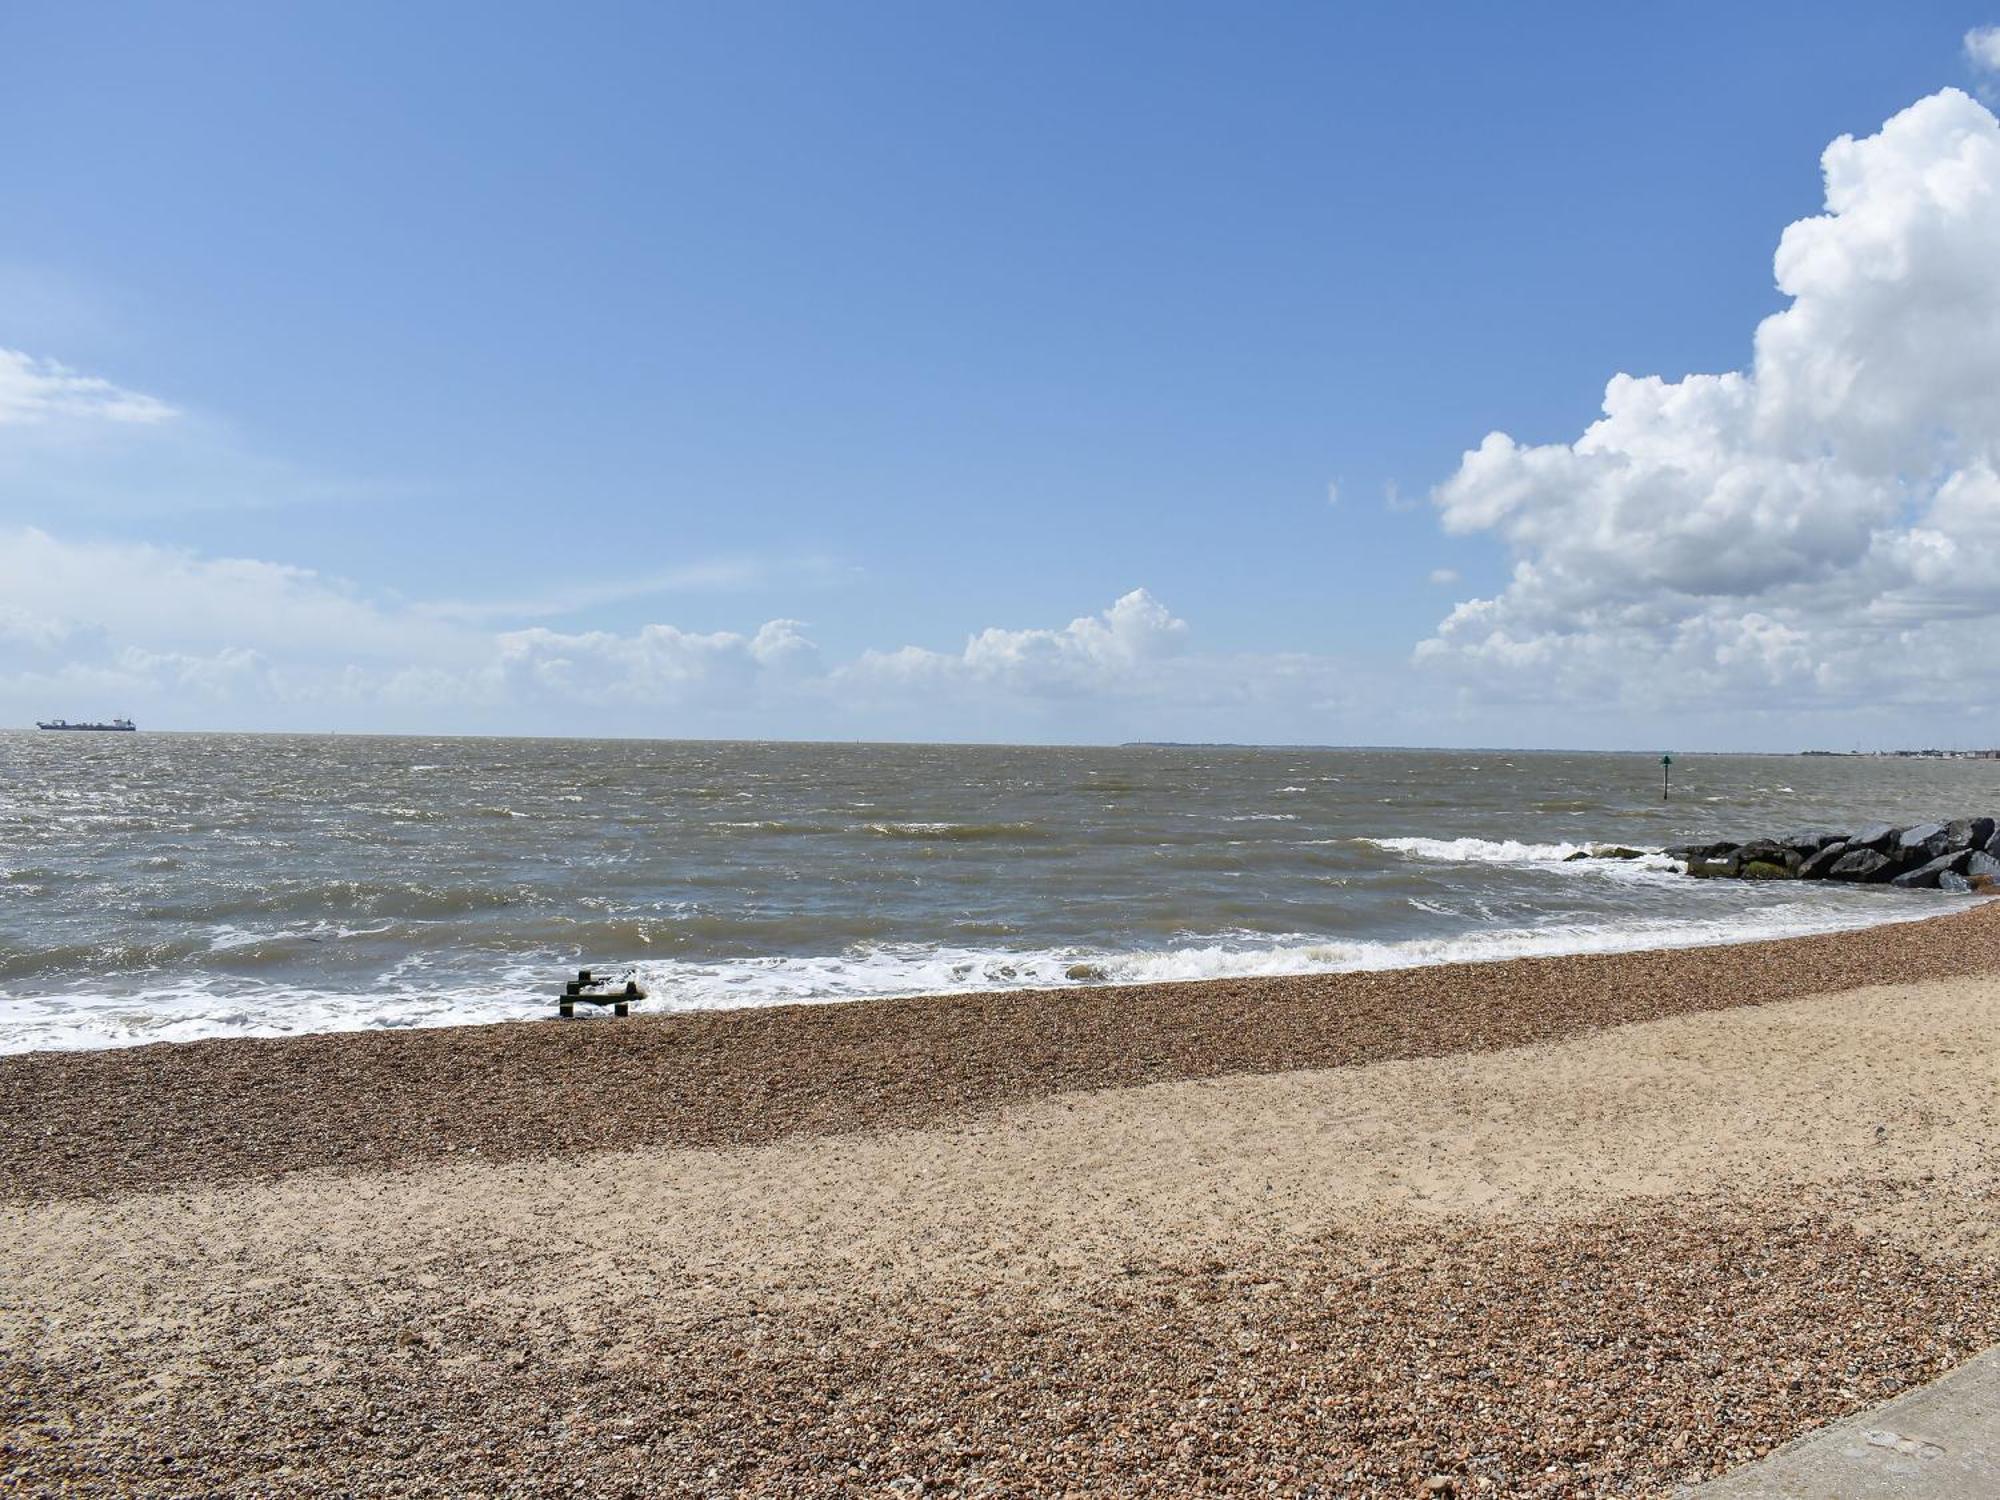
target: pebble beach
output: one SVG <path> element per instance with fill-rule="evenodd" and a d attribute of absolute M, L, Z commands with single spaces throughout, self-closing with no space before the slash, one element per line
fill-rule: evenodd
<path fill-rule="evenodd" d="M 14 134 L 0 317 L 0 1500 L 2000 1500 L 2000 431 L 2000 15 L 1959 7 L 1690 7 L 548 5 L 36 5 L 0 20 Z"/>
<path fill-rule="evenodd" d="M 1942 918 L 1781 942 L 1378 972 L 980 995 L 675 1016 L 205 1042 L 0 1059 L 0 1489 L 107 1494 L 1322 1494 L 1667 1495 L 1943 1372 L 2000 1337 L 2000 911 L 1985 903 Z"/>

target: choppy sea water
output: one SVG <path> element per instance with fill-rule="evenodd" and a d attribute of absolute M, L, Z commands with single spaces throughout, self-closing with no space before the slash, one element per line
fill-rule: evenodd
<path fill-rule="evenodd" d="M 1564 862 L 1571 851 L 1601 841 L 1654 849 L 1680 839 L 2000 810 L 2000 763 L 1685 755 L 1663 805 L 1656 756 L 1557 753 L 1146 747 L 1102 749 L 24 732 L 0 734 L 0 1052 L 546 1016 L 557 981 L 577 965 L 636 965 L 653 988 L 649 1009 L 698 1009 L 943 991 L 1395 967 L 1463 959 L 1701 944 L 1832 930 L 1934 914 L 1966 898 L 1825 885 L 1688 881 L 1663 860 Z"/>

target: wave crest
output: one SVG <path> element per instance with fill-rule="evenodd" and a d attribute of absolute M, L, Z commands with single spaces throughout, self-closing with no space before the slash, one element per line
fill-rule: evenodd
<path fill-rule="evenodd" d="M 1032 823 L 1020 822 L 969 823 L 932 822 L 875 822 L 865 825 L 866 832 L 877 837 L 924 841 L 1025 840 L 1049 837 L 1047 830 Z"/>
<path fill-rule="evenodd" d="M 1575 857 L 1626 846 L 1602 841 L 1581 843 L 1539 843 L 1466 837 L 1447 839 L 1421 837 L 1359 838 L 1353 841 L 1416 859 L 1440 863 L 1479 864 L 1515 866 L 1567 864 L 1574 859 L 1576 868 L 1596 872 L 1639 869 L 1659 871 L 1679 868 L 1658 850 L 1643 850 L 1639 860 L 1613 859 L 1580 860 Z"/>

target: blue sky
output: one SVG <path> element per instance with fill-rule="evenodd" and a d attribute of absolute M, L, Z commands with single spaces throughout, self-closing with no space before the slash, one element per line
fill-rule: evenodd
<path fill-rule="evenodd" d="M 1965 5 L 1371 7 L 1145 4 L 982 6 L 45 5 L 0 12 L 0 340 L 45 387 L 55 367 L 159 405 L 158 418 L 108 420 L 76 398 L 0 428 L 0 588 L 0 718 L 130 711 L 162 726 L 558 730 L 594 704 L 617 732 L 1072 739 L 1143 737 L 1648 745 L 1693 712 L 1716 747 L 1966 730 L 1943 689 L 1893 723 L 1774 587 L 1729 604 L 1808 638 L 1765 682 L 1686 678 L 1687 702 L 1659 708 L 1604 686 L 1665 670 L 1641 640 L 1589 679 L 1544 659 L 1496 688 L 1490 650 L 1421 646 L 1461 601 L 1521 602 L 1516 566 L 1546 540 L 1431 497 L 1489 431 L 1567 445 L 1595 419 L 1610 376 L 1744 370 L 1758 320 L 1788 305 L 1772 274 L 1780 231 L 1822 209 L 1821 151 L 1948 87 L 1985 87 L 1968 34 L 1995 16 Z M 72 565 L 79 576 L 168 578 L 147 622 L 33 588 Z M 210 617 L 224 564 L 256 567 L 242 618 Z M 791 621 L 783 651 L 750 649 L 768 621 Z M 1668 656 L 1688 669 L 1685 613 Z"/>

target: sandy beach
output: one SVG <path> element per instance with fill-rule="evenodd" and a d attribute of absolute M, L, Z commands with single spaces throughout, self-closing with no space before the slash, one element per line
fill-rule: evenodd
<path fill-rule="evenodd" d="M 1988 905 L 1929 922 L 1766 944 L 1278 980 L 966 997 L 610 1022 L 240 1041 L 0 1059 L 0 1467 L 22 1492 L 225 1493 L 1666 1494 L 1946 1370 L 2000 1335 L 2000 913 Z"/>

